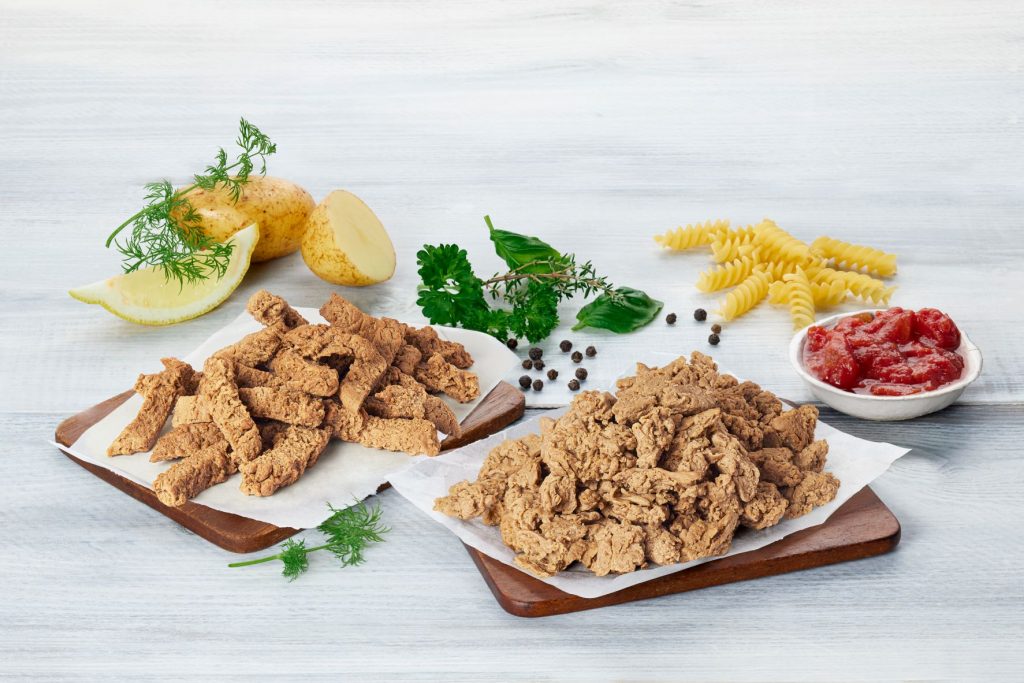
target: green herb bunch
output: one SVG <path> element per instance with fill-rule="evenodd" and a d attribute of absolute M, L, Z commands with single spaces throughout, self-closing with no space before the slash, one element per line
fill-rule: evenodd
<path fill-rule="evenodd" d="M 558 306 L 561 301 L 576 297 L 597 297 L 578 311 L 575 329 L 591 326 L 625 334 L 650 322 L 662 307 L 662 303 L 633 288 L 614 286 L 604 277 L 598 275 L 591 261 L 578 263 L 575 254 L 561 252 L 537 238 L 495 228 L 489 216 L 484 217 L 496 252 L 510 269 L 484 280 L 475 275 L 466 251 L 454 244 L 426 245 L 416 254 L 421 282 L 417 303 L 431 323 L 457 326 L 485 332 L 501 340 L 514 337 L 536 342 L 548 337 L 559 324 Z M 501 306 L 492 306 L 492 302 L 501 302 Z"/>
<path fill-rule="evenodd" d="M 159 267 L 167 280 L 176 280 L 179 284 L 190 283 L 215 275 L 217 279 L 224 277 L 234 245 L 215 242 L 202 229 L 200 217 L 186 196 L 196 189 L 213 190 L 219 187 L 227 190 L 233 202 L 237 202 L 245 185 L 254 171 L 264 176 L 266 172 L 266 157 L 276 152 L 276 145 L 255 126 L 242 118 L 236 144 L 240 150 L 235 159 L 230 161 L 224 148 L 219 149 L 214 163 L 207 166 L 204 173 L 193 175 L 193 183 L 177 191 L 168 179 L 146 184 L 145 206 L 115 229 L 106 240 L 107 248 L 114 244 L 123 257 L 122 265 L 125 272 L 132 272 L 143 267 Z M 130 232 L 124 241 L 116 241 L 117 236 L 130 226 Z"/>
<path fill-rule="evenodd" d="M 317 527 L 328 539 L 326 543 L 308 548 L 303 540 L 288 539 L 281 547 L 280 553 L 253 560 L 231 563 L 228 567 L 241 567 L 279 560 L 283 563 L 282 575 L 293 581 L 309 568 L 308 554 L 326 549 L 336 556 L 343 567 L 362 564 L 364 560 L 364 551 L 369 544 L 383 541 L 382 535 L 390 530 L 380 524 L 381 512 L 379 505 L 370 508 L 361 502 L 348 508 L 340 510 L 328 505 L 332 515 Z"/>

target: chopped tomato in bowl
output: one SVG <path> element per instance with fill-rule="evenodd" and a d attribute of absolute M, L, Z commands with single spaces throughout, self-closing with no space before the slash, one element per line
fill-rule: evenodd
<path fill-rule="evenodd" d="M 868 419 L 906 419 L 938 410 L 952 403 L 981 371 L 981 354 L 948 315 L 932 307 L 914 311 L 896 307 L 891 309 L 843 314 L 822 320 L 797 334 L 791 346 L 791 360 L 816 397 L 843 412 Z"/>

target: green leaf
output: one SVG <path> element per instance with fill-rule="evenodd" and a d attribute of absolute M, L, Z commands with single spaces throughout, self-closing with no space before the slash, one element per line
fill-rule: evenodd
<path fill-rule="evenodd" d="M 646 325 L 656 316 L 663 306 L 662 302 L 652 298 L 642 291 L 627 287 L 620 287 L 598 297 L 577 312 L 577 323 L 572 329 L 577 330 L 587 327 L 605 329 L 618 333 L 627 333 Z"/>
<path fill-rule="evenodd" d="M 517 292 L 513 301 L 508 323 L 509 329 L 519 338 L 525 337 L 529 342 L 533 343 L 543 340 L 557 327 L 559 321 L 558 310 L 559 294 L 549 282 L 538 282 L 530 281 L 524 290 Z"/>
<path fill-rule="evenodd" d="M 562 254 L 545 242 L 537 238 L 494 228 L 489 216 L 485 216 L 485 221 L 488 226 L 490 238 L 494 244 L 497 255 L 503 259 L 511 270 L 520 270 L 520 272 L 550 272 L 554 266 L 560 264 L 563 260 Z M 528 264 L 532 264 L 524 268 Z"/>
<path fill-rule="evenodd" d="M 283 564 L 283 569 L 282 574 L 290 580 L 288 581 L 294 581 L 298 576 L 307 571 L 309 565 L 308 558 L 308 551 L 306 548 L 304 539 L 297 541 L 290 539 L 282 547 L 282 551 L 279 556 Z"/>

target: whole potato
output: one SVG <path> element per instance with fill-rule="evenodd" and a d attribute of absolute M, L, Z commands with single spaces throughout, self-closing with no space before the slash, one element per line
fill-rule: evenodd
<path fill-rule="evenodd" d="M 218 242 L 223 242 L 236 232 L 253 223 L 257 223 L 260 236 L 252 257 L 253 262 L 265 261 L 295 252 L 300 246 L 308 217 L 316 205 L 311 195 L 298 185 L 279 178 L 252 175 L 244 186 L 237 202 L 233 202 L 229 192 L 219 187 L 213 191 L 196 189 L 186 196 L 199 215 L 204 232 Z"/>

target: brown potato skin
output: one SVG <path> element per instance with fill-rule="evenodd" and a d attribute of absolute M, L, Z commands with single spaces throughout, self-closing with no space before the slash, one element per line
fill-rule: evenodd
<path fill-rule="evenodd" d="M 316 205 L 312 196 L 301 187 L 289 181 L 269 176 L 252 176 L 244 186 L 237 203 L 233 202 L 228 191 L 222 188 L 211 191 L 196 189 L 186 196 L 200 216 L 203 230 L 216 241 L 223 242 L 239 230 L 253 223 L 258 225 L 260 236 L 252 257 L 252 262 L 261 262 L 287 255 L 299 250 L 308 217 Z"/>

